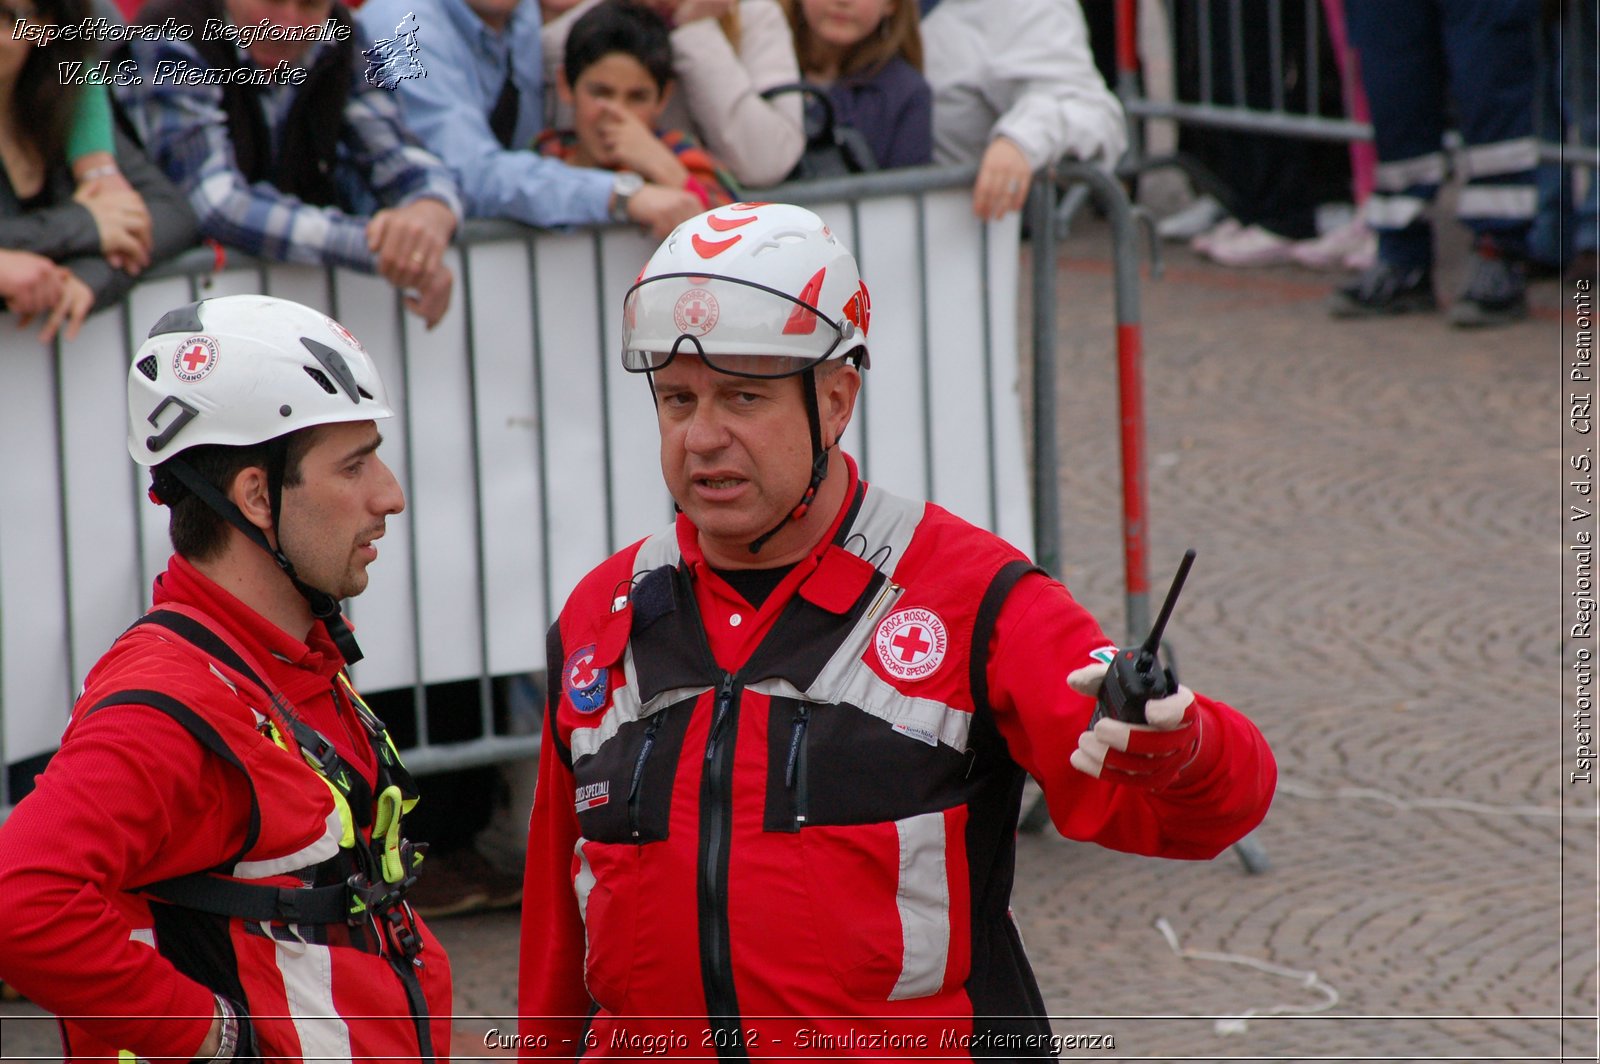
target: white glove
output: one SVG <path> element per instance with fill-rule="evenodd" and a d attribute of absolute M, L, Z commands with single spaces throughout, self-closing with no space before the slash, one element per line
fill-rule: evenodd
<path fill-rule="evenodd" d="M 1088 775 L 1157 792 L 1169 786 L 1205 754 L 1215 756 L 1192 691 L 1181 683 L 1172 694 L 1147 702 L 1145 710 L 1147 725 L 1131 724 L 1105 716 L 1079 737 L 1078 747 L 1069 758 L 1073 767 Z M 1066 679 L 1073 690 L 1087 697 L 1096 698 L 1110 664 L 1097 661 L 1073 671 Z"/>

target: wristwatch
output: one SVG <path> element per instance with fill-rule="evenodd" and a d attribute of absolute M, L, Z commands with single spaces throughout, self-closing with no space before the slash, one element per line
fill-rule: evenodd
<path fill-rule="evenodd" d="M 628 211 L 628 205 L 631 198 L 643 188 L 645 183 L 641 175 L 630 171 L 620 171 L 616 173 L 613 188 L 613 196 L 610 206 L 609 214 L 612 221 L 624 223 L 631 221 Z"/>
<path fill-rule="evenodd" d="M 219 1041 L 216 1053 L 205 1061 L 196 1060 L 191 1064 L 216 1064 L 220 1062 L 231 1061 L 235 1056 L 237 1050 L 239 1034 L 239 1023 L 237 1015 L 231 1003 L 221 995 L 214 995 L 221 1022 Z"/>

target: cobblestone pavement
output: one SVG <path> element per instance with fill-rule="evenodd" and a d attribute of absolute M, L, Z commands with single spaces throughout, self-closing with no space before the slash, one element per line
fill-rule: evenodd
<path fill-rule="evenodd" d="M 1158 600 L 1185 546 L 1199 555 L 1170 631 L 1187 683 L 1233 702 L 1260 723 L 1278 755 L 1283 782 L 1271 813 L 1256 836 L 1272 867 L 1253 876 L 1230 854 L 1208 863 L 1151 861 L 1066 842 L 1052 833 L 1022 837 L 1014 907 L 1060 1035 L 1111 1035 L 1115 1049 L 1063 1048 L 1063 1059 L 1434 1060 L 1597 1060 L 1595 793 L 1565 785 L 1573 749 L 1561 702 L 1563 344 L 1572 324 L 1555 281 L 1535 286 L 1537 313 L 1525 324 L 1477 333 L 1451 330 L 1440 317 L 1332 324 L 1320 309 L 1330 281 L 1292 268 L 1231 272 L 1169 247 L 1166 279 L 1143 285 L 1153 582 Z M 1114 633 L 1122 624 L 1111 281 L 1105 227 L 1086 221 L 1066 244 L 1060 283 L 1065 580 Z M 500 914 L 441 922 L 458 975 L 458 1056 L 494 1055 L 482 1032 L 513 1027 L 516 916 Z M 22 1022 L 27 1006 L 3 1006 L 7 1055 L 52 1053 L 44 1022 Z M 1448 243 L 1441 292 L 1460 284 L 1462 246 Z M 1155 925 L 1164 921 L 1190 955 L 1179 956 Z"/>

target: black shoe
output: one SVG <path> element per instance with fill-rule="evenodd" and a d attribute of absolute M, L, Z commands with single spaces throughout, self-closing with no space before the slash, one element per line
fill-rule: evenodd
<path fill-rule="evenodd" d="M 1482 327 L 1508 324 L 1526 317 L 1528 313 L 1526 270 L 1522 262 L 1491 253 L 1480 252 L 1473 257 L 1472 273 L 1462 294 L 1451 307 L 1448 314 L 1451 324 L 1460 327 Z"/>
<path fill-rule="evenodd" d="M 1337 318 L 1350 318 L 1395 315 L 1436 309 L 1437 303 L 1433 290 L 1431 271 L 1424 267 L 1401 271 L 1380 259 L 1352 281 L 1336 289 L 1329 297 L 1327 305 L 1330 314 Z"/>

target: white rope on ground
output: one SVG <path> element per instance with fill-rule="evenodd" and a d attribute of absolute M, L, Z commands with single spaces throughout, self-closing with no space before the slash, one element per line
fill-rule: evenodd
<path fill-rule="evenodd" d="M 1303 1015 L 1326 1011 L 1338 1004 L 1340 997 L 1334 988 L 1320 979 L 1316 972 L 1299 970 L 1239 954 L 1190 949 L 1181 946 L 1175 931 L 1165 917 L 1158 917 L 1154 925 L 1177 956 L 1184 959 L 1241 965 L 1296 981 L 1301 987 L 1321 993 L 1325 999 L 1322 1003 L 1308 1007 L 1282 1004 L 1263 1009 L 1248 1009 L 1236 1016 L 1215 1019 L 1214 1030 L 1219 1034 L 1238 1034 L 1247 1031 L 1247 1021 L 1250 1017 L 1278 1015 Z"/>
<path fill-rule="evenodd" d="M 1517 805 L 1495 805 L 1450 798 L 1404 798 L 1375 788 L 1344 786 L 1331 789 L 1319 788 L 1280 779 L 1277 785 L 1277 792 L 1296 797 L 1315 800 L 1365 799 L 1382 802 L 1400 810 L 1431 808 L 1467 812 L 1484 815 L 1586 819 L 1600 819 L 1600 809 L 1579 807 L 1560 807 Z"/>

